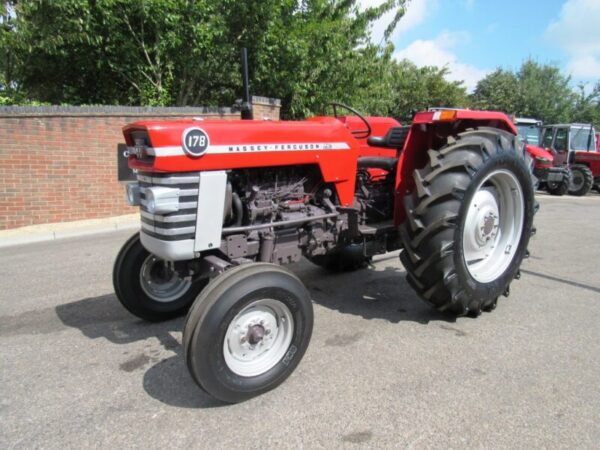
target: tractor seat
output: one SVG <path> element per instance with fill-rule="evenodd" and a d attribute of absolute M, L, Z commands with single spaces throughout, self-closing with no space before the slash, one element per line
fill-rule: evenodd
<path fill-rule="evenodd" d="M 368 146 L 377 147 L 399 149 L 400 151 L 403 147 L 405 142 L 409 131 L 411 127 L 409 126 L 399 126 L 390 128 L 386 135 L 380 137 L 372 136 L 367 139 Z"/>

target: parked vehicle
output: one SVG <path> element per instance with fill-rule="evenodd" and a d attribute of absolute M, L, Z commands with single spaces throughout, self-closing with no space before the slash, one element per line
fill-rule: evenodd
<path fill-rule="evenodd" d="M 542 122 L 536 119 L 528 118 L 515 118 L 515 124 L 518 130 L 519 135 L 525 144 L 527 150 L 533 159 L 534 163 L 533 173 L 538 182 L 537 187 L 545 190 L 551 194 L 561 196 L 567 193 L 569 187 L 570 177 L 570 173 L 567 167 L 554 165 L 554 156 L 548 151 L 540 147 L 541 137 Z"/>
<path fill-rule="evenodd" d="M 568 190 L 569 194 L 577 196 L 585 196 L 594 186 L 598 188 L 600 181 L 600 154 L 596 149 L 597 145 L 595 127 L 590 124 L 557 124 L 542 127 L 542 146 L 552 151 L 554 158 L 553 166 L 569 168 L 570 172 L 570 180 Z"/>

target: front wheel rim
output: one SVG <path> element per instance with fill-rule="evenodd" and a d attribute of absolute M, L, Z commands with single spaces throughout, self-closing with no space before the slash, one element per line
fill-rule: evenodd
<path fill-rule="evenodd" d="M 181 277 L 178 272 L 174 269 L 172 262 L 162 260 L 151 254 L 144 261 L 140 270 L 140 284 L 144 293 L 153 300 L 162 303 L 174 302 L 191 289 L 192 282 L 190 277 Z"/>
<path fill-rule="evenodd" d="M 463 232 L 463 254 L 467 269 L 472 277 L 478 282 L 487 283 L 498 279 L 506 270 L 514 258 L 520 243 L 524 221 L 524 197 L 522 187 L 515 175 L 508 170 L 500 169 L 489 174 L 478 186 L 469 204 Z"/>
<path fill-rule="evenodd" d="M 223 344 L 223 351 L 225 362 L 229 369 L 236 374 L 243 377 L 257 376 L 265 373 L 274 367 L 286 354 L 290 346 L 294 332 L 294 320 L 290 310 L 282 301 L 271 299 L 261 299 L 253 302 L 243 308 L 230 323 L 226 332 Z"/>

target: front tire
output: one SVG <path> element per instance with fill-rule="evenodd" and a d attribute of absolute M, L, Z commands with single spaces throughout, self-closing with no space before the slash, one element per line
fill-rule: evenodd
<path fill-rule="evenodd" d="M 593 175 L 589 167 L 582 165 L 573 165 L 571 168 L 571 173 L 569 185 L 569 194 L 575 196 L 584 196 L 588 194 L 591 189 L 593 185 L 594 180 Z"/>
<path fill-rule="evenodd" d="M 493 310 L 499 296 L 508 293 L 509 285 L 518 273 L 520 265 L 527 252 L 527 246 L 532 230 L 535 202 L 531 178 L 515 136 L 507 132 L 489 127 L 464 132 L 453 138 L 442 149 L 429 151 L 429 163 L 423 169 L 414 171 L 416 189 L 404 198 L 407 217 L 400 230 L 404 248 L 401 259 L 407 271 L 407 280 L 422 298 L 437 309 L 456 315 L 478 315 L 483 311 Z"/>
<path fill-rule="evenodd" d="M 313 309 L 309 293 L 300 280 L 288 271 L 276 265 L 264 263 L 250 263 L 233 268 L 214 279 L 198 297 L 189 312 L 183 334 L 183 344 L 186 363 L 193 378 L 202 389 L 219 400 L 229 403 L 237 403 L 261 394 L 277 387 L 292 373 L 302 358 L 309 344 L 313 325 Z"/>
<path fill-rule="evenodd" d="M 185 314 L 197 296 L 208 281 L 204 279 L 194 279 L 180 276 L 172 267 L 172 263 L 168 263 L 149 253 L 141 243 L 139 233 L 135 233 L 122 247 L 116 259 L 113 269 L 113 284 L 117 297 L 123 306 L 134 315 L 142 319 L 153 322 L 168 320 Z"/>

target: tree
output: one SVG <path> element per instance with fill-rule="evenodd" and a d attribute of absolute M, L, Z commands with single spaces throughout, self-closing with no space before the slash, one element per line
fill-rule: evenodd
<path fill-rule="evenodd" d="M 239 49 L 244 46 L 249 49 L 253 92 L 282 98 L 284 116 L 301 117 L 317 112 L 329 100 L 342 98 L 352 100 L 363 95 L 357 87 L 366 80 L 361 74 L 361 67 L 380 68 L 381 48 L 369 42 L 368 27 L 386 12 L 396 11 L 388 32 L 392 31 L 404 12 L 405 0 L 386 0 L 380 6 L 359 10 L 356 0 L 96 0 L 41 0 L 33 2 L 15 2 L 15 27 L 5 33 L 8 51 L 20 62 L 14 72 L 14 84 L 21 95 L 44 102 L 77 104 L 206 105 L 231 104 L 240 90 Z"/>
<path fill-rule="evenodd" d="M 581 84 L 578 86 L 578 90 L 574 107 L 572 120 L 573 122 L 590 123 L 594 123 L 599 130 L 600 128 L 600 81 L 598 81 L 590 92 L 586 94 L 585 85 Z"/>
<path fill-rule="evenodd" d="M 516 112 L 519 101 L 519 91 L 518 87 L 519 83 L 518 77 L 513 73 L 503 69 L 499 68 L 478 82 L 472 97 L 472 103 L 475 108 L 486 110 L 501 110 L 510 113 Z"/>
<path fill-rule="evenodd" d="M 539 63 L 532 60 L 526 60 L 517 72 L 508 71 L 500 68 L 479 81 L 472 97 L 473 106 L 477 108 L 499 110 L 512 114 L 522 116 L 538 118 L 548 123 L 566 122 L 571 120 L 575 98 L 574 94 L 569 85 L 570 77 L 562 75 L 559 68 L 553 65 Z"/>
<path fill-rule="evenodd" d="M 462 82 L 451 82 L 446 80 L 449 70 L 445 67 L 441 68 L 429 66 L 419 68 L 409 61 L 405 60 L 397 64 L 393 78 L 395 90 L 396 102 L 392 110 L 392 115 L 406 121 L 411 118 L 411 110 L 425 110 L 430 107 L 466 107 L 468 100 L 466 89 Z"/>
<path fill-rule="evenodd" d="M 571 77 L 563 76 L 558 67 L 551 65 L 544 65 L 528 59 L 523 64 L 517 74 L 519 92 L 516 112 L 522 116 L 539 118 L 547 123 L 569 122 L 572 115 L 572 108 L 574 100 L 574 94 L 569 85 Z"/>

